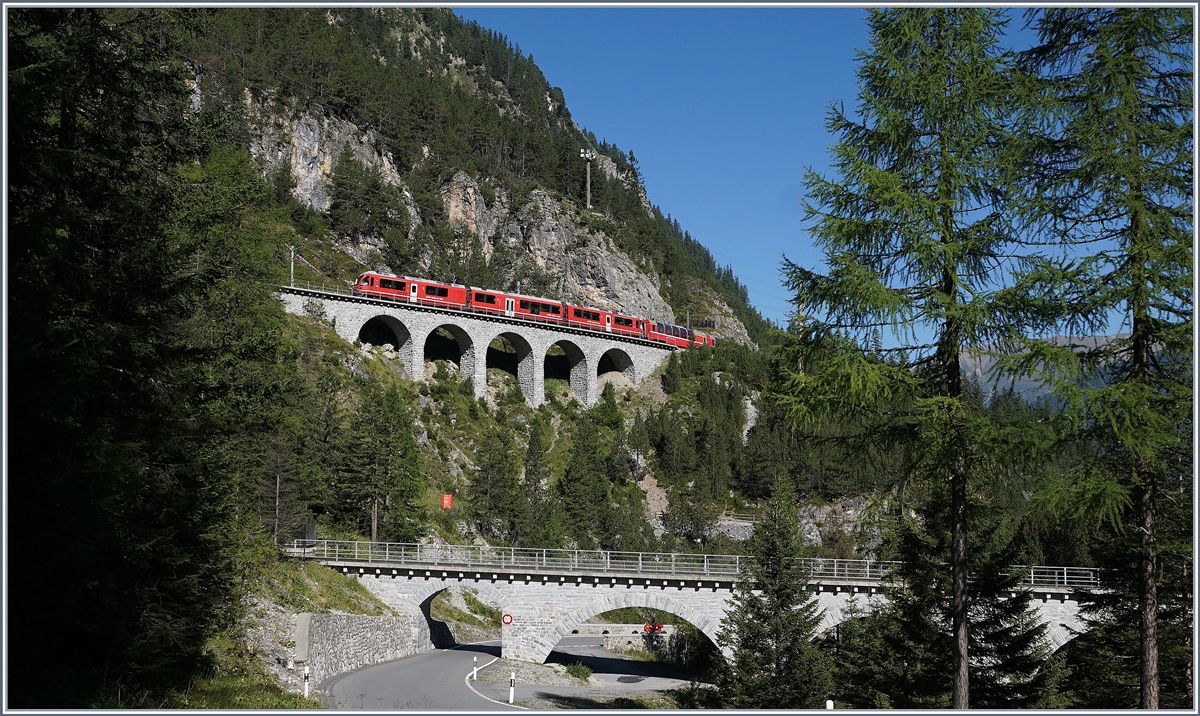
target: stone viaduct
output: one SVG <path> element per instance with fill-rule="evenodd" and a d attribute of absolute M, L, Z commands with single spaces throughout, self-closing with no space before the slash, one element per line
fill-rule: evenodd
<path fill-rule="evenodd" d="M 349 295 L 328 290 L 283 287 L 280 294 L 286 311 L 299 315 L 318 315 L 331 320 L 337 333 L 351 344 L 357 340 L 393 344 L 409 375 L 419 380 L 423 375 L 427 345 L 448 333 L 459 358 L 460 373 L 471 380 L 476 398 L 486 395 L 488 346 L 498 338 L 515 352 L 516 376 L 527 401 L 536 408 L 544 402 L 547 355 L 555 345 L 564 353 L 572 393 L 588 407 L 598 399 L 597 378 L 601 370 L 616 370 L 635 383 L 647 377 L 674 349 L 645 340 L 523 320 Z"/>
<path fill-rule="evenodd" d="M 628 558 L 631 553 L 608 553 L 603 566 L 596 562 L 571 568 L 571 560 L 533 559 L 504 566 L 483 557 L 475 567 L 460 557 L 424 558 L 413 564 L 411 550 L 406 564 L 395 558 L 381 560 L 378 552 L 366 559 L 353 557 L 342 548 L 336 553 L 323 546 L 305 556 L 359 579 L 366 589 L 402 614 L 428 617 L 429 602 L 442 590 L 455 586 L 471 588 L 499 606 L 512 620 L 502 626 L 502 653 L 503 657 L 543 663 L 560 639 L 573 633 L 588 618 L 617 608 L 648 607 L 674 614 L 690 622 L 716 644 L 720 624 L 733 599 L 736 577 L 725 568 L 734 557 L 714 556 L 701 569 L 694 554 L 685 556 L 693 561 L 676 574 L 665 574 L 663 555 L 653 555 L 661 568 L 638 572 L 641 561 Z M 872 611 L 886 601 L 887 593 L 880 575 L 887 564 L 857 560 L 824 560 L 809 581 L 822 613 L 820 631 L 831 629 L 846 619 Z M 1054 650 L 1085 628 L 1076 598 L 1081 585 L 1095 583 L 1095 570 L 1031 567 L 1028 582 Z M 567 550 L 525 550 L 529 551 L 568 554 Z M 484 552 L 493 548 L 459 548 Z"/>

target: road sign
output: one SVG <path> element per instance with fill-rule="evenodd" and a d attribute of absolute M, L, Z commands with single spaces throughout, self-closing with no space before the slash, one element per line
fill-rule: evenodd
<path fill-rule="evenodd" d="M 442 509 L 452 509 L 453 505 L 453 494 L 442 494 Z"/>
<path fill-rule="evenodd" d="M 509 625 L 513 623 L 513 618 L 511 614 L 504 614 L 502 617 L 502 623 L 505 625 Z"/>

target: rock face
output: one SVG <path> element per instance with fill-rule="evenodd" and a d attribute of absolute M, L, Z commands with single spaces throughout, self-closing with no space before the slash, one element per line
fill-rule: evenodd
<path fill-rule="evenodd" d="M 540 271 L 557 280 L 556 298 L 609 310 L 623 311 L 661 321 L 675 322 L 674 312 L 660 295 L 657 275 L 644 273 L 630 258 L 617 249 L 603 231 L 584 227 L 584 219 L 570 203 L 557 200 L 541 189 L 531 190 L 523 206 L 514 211 L 513 202 L 504 190 L 496 189 L 494 202 L 488 207 L 478 183 L 460 170 L 441 190 L 450 224 L 458 232 L 470 232 L 478 239 L 482 253 L 490 259 L 497 249 L 504 247 L 524 253 Z"/>
<path fill-rule="evenodd" d="M 288 171 L 295 184 L 291 194 L 302 204 L 322 212 L 329 211 L 332 174 L 343 152 L 347 150 L 366 167 L 377 171 L 385 182 L 399 189 L 410 219 L 409 234 L 410 241 L 420 220 L 411 192 L 401 179 L 391 155 L 377 150 L 378 138 L 373 130 L 364 131 L 352 123 L 340 119 L 293 112 L 289 107 L 276 103 L 258 103 L 247 94 L 246 101 L 251 153 L 265 175 L 273 176 L 282 171 Z M 388 270 L 379 257 L 382 245 L 378 238 L 369 236 L 354 240 L 344 237 L 340 248 L 361 263 L 377 270 Z"/>
<path fill-rule="evenodd" d="M 756 348 L 751 340 L 745 327 L 721 296 L 698 280 L 692 279 L 688 285 L 689 291 L 700 298 L 700 304 L 706 308 L 692 316 L 692 328 L 710 333 L 719 339 L 731 341 Z"/>

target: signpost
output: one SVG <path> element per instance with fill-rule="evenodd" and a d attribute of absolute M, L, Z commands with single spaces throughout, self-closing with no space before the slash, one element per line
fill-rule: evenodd
<path fill-rule="evenodd" d="M 442 494 L 442 509 L 453 509 L 453 494 Z"/>
<path fill-rule="evenodd" d="M 502 617 L 502 623 L 505 625 L 509 625 L 513 623 L 513 618 L 511 614 L 504 614 Z"/>

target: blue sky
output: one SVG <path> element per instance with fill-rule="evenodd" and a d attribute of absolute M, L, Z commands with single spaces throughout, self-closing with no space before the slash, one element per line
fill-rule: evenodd
<path fill-rule="evenodd" d="M 533 58 L 552 85 L 561 87 L 576 123 L 637 156 L 651 202 L 675 218 L 724 265 L 730 265 L 749 290 L 752 303 L 767 317 L 783 324 L 791 308 L 779 271 L 782 255 L 805 267 L 820 267 L 820 258 L 803 228 L 801 175 L 809 167 L 828 175 L 828 149 L 833 140 L 824 127 L 830 102 L 843 102 L 851 111 L 857 102 L 855 51 L 869 49 L 865 8 L 454 8 L 459 16 L 501 33 Z M 1023 25 L 1018 12 L 1009 32 Z"/>
<path fill-rule="evenodd" d="M 574 120 L 582 127 L 636 155 L 642 169 L 650 201 L 675 218 L 723 264 L 732 266 L 749 290 L 751 300 L 765 316 L 781 322 L 790 308 L 778 274 L 781 254 L 806 266 L 819 260 L 801 227 L 801 175 L 807 165 L 824 171 L 830 139 L 823 127 L 829 101 L 855 102 L 854 52 L 868 47 L 864 9 L 773 8 L 769 9 L 714 9 L 455 8 L 457 15 L 502 33 L 534 59 L 552 85 L 561 87 Z"/>

